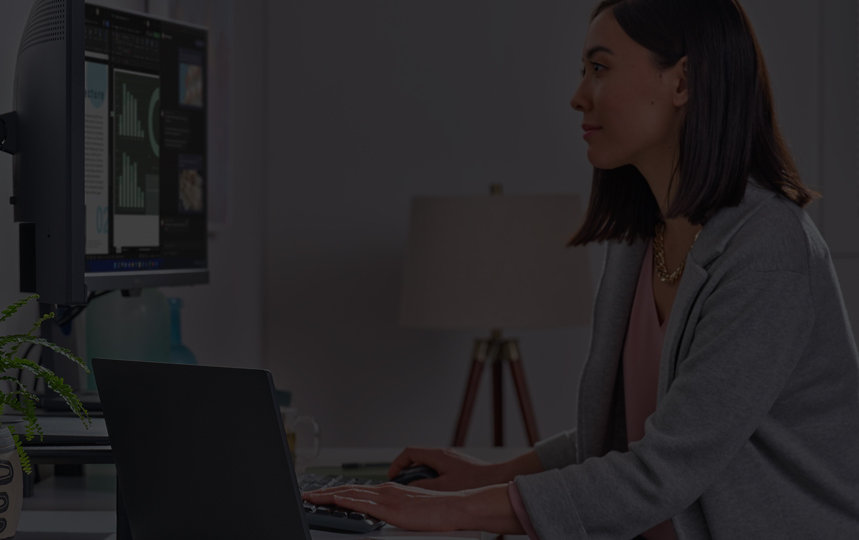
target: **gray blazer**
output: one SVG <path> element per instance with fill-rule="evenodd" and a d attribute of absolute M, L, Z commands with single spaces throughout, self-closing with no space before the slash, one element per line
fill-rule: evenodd
<path fill-rule="evenodd" d="M 580 382 L 577 429 L 539 443 L 536 448 L 546 472 L 515 478 L 517 487 L 540 539 L 629 539 L 670 518 L 680 539 L 859 539 L 859 356 L 826 244 L 808 216 L 792 202 L 750 183 L 742 204 L 719 211 L 703 229 L 690 255 L 670 314 L 660 364 L 657 410 L 646 421 L 644 439 L 628 445 L 625 433 L 621 353 L 638 276 L 647 244 L 610 243 L 596 300 L 591 345 Z"/>

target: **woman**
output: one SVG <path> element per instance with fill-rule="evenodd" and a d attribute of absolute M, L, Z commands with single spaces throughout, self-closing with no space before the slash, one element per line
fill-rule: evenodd
<path fill-rule="evenodd" d="M 391 465 L 391 475 L 413 463 L 427 464 L 440 472 L 439 478 L 406 486 L 346 487 L 305 494 L 311 502 L 349 506 L 405 528 L 428 530 L 479 529 L 502 533 L 522 533 L 544 540 L 578 538 L 728 538 L 859 538 L 859 358 L 826 244 L 802 208 L 815 195 L 803 186 L 776 124 L 767 72 L 749 21 L 736 0 L 605 0 L 594 9 L 585 44 L 583 78 L 571 104 L 583 117 L 589 160 L 596 168 L 588 217 L 571 244 L 608 241 L 607 254 L 595 308 L 591 350 L 580 382 L 577 429 L 542 442 L 533 451 L 507 463 L 483 464 L 449 451 L 408 449 Z"/>

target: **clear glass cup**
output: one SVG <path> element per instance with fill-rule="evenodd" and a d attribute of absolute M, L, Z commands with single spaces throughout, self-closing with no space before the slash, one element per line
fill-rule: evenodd
<path fill-rule="evenodd" d="M 318 424 L 312 416 L 298 414 L 298 409 L 294 407 L 280 407 L 281 414 L 292 459 L 297 472 L 302 472 L 318 457 L 320 449 L 320 429 Z"/>

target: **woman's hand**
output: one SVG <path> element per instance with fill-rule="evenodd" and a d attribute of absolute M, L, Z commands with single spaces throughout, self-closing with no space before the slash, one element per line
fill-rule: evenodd
<path fill-rule="evenodd" d="M 491 464 L 460 453 L 451 449 L 419 448 L 407 448 L 394 460 L 388 472 L 389 478 L 393 478 L 403 469 L 417 465 L 426 465 L 436 470 L 440 475 L 436 478 L 413 481 L 409 486 L 438 491 L 455 491 L 505 483 L 513 478 L 507 478 L 501 464 Z"/>
<path fill-rule="evenodd" d="M 522 528 L 509 502 L 506 485 L 498 485 L 479 489 L 457 492 L 441 492 L 391 483 L 373 486 L 349 485 L 307 492 L 302 495 L 304 499 L 314 504 L 339 506 L 365 513 L 402 529 L 421 531 L 482 530 L 504 534 L 522 534 Z"/>

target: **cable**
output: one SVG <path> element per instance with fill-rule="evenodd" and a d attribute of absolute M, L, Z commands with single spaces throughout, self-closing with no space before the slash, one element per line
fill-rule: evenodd
<path fill-rule="evenodd" d="M 65 334 L 69 334 L 71 322 L 83 312 L 92 300 L 111 292 L 112 290 L 97 292 L 91 292 L 88 296 L 84 304 L 68 307 L 59 318 L 45 321 L 44 324 L 56 324 Z M 30 353 L 34 345 L 31 343 L 25 351 L 24 355 L 25 359 Z M 18 369 L 18 379 L 20 382 L 23 375 L 23 370 Z M 39 354 L 36 363 L 41 366 L 42 355 Z M 34 382 L 34 388 L 39 383 L 39 378 Z"/>
<path fill-rule="evenodd" d="M 81 305 L 72 306 L 67 309 L 60 318 L 56 319 L 55 322 L 60 327 L 66 326 L 70 323 L 85 310 L 89 303 L 96 298 L 97 298 L 113 291 L 109 290 L 96 293 L 94 292 L 90 293 L 85 303 Z"/>

